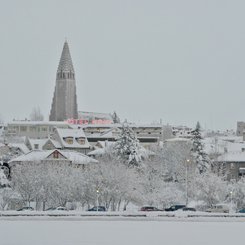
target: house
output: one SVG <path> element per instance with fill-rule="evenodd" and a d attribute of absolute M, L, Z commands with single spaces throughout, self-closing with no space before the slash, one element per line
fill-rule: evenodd
<path fill-rule="evenodd" d="M 59 142 L 49 138 L 43 139 L 35 139 L 29 138 L 27 137 L 25 141 L 25 145 L 27 146 L 30 151 L 35 150 L 47 150 L 58 149 L 62 149 L 62 147 L 60 143 Z"/>
<path fill-rule="evenodd" d="M 67 150 L 71 150 L 80 152 L 86 154 L 90 151 L 91 151 L 91 145 L 90 145 L 84 132 L 82 129 L 68 129 L 56 128 L 52 137 L 52 139 L 59 143 L 60 144 L 62 149 Z"/>
<path fill-rule="evenodd" d="M 70 151 L 60 150 L 54 149 L 56 150 L 35 150 L 23 155 L 17 157 L 9 161 L 9 164 L 10 168 L 16 165 L 17 164 L 27 163 L 40 162 L 51 163 L 55 161 L 62 162 L 66 162 L 72 164 L 84 166 L 93 163 L 97 163 L 98 161 L 83 154 L 75 151 Z"/>
<path fill-rule="evenodd" d="M 237 180 L 243 176 L 245 176 L 245 152 L 228 152 L 218 157 L 216 161 L 214 166 L 216 171 L 222 170 L 222 174 L 224 174 L 227 176 L 227 180 Z"/>

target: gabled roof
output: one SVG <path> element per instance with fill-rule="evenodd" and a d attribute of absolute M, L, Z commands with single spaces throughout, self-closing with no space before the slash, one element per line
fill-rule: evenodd
<path fill-rule="evenodd" d="M 70 72 L 74 73 L 74 70 L 72 61 L 70 53 L 69 48 L 67 41 L 65 41 L 63 48 L 63 49 L 60 60 L 58 68 L 57 73 L 60 72 Z"/>
<path fill-rule="evenodd" d="M 26 140 L 28 140 L 31 146 L 31 150 L 43 150 L 43 148 L 48 142 L 49 140 L 53 145 L 54 147 L 58 149 L 62 148 L 62 147 L 59 142 L 56 141 L 52 139 L 47 138 L 45 139 L 33 139 L 29 138 Z M 38 145 L 38 149 L 35 148 L 35 145 Z"/>
<path fill-rule="evenodd" d="M 89 148 L 90 146 L 89 142 L 88 141 L 86 136 L 85 135 L 83 130 L 81 129 L 68 129 L 56 128 L 55 132 L 57 133 L 60 140 L 61 145 L 66 148 L 78 148 L 82 149 L 85 148 Z M 72 144 L 68 144 L 64 139 L 68 137 L 69 137 L 73 138 L 73 142 Z M 85 144 L 82 145 L 77 142 L 78 137 L 79 138 L 84 138 L 85 140 Z"/>
<path fill-rule="evenodd" d="M 50 150 L 40 151 L 38 150 L 32 151 L 24 155 L 22 155 L 13 159 L 9 162 L 10 166 L 15 163 L 18 162 L 26 162 L 45 161 L 52 161 L 56 160 L 59 161 L 63 160 L 67 160 L 75 164 L 82 164 L 97 163 L 98 161 L 87 156 L 81 153 L 73 151 L 66 151 L 60 150 L 54 149 L 56 150 Z M 55 159 L 57 158 L 50 158 L 50 156 L 56 151 L 57 151 L 64 157 L 63 159 L 61 158 Z"/>
<path fill-rule="evenodd" d="M 9 143 L 8 145 L 11 147 L 17 148 L 21 150 L 23 154 L 24 153 L 25 154 L 29 152 L 30 151 L 24 143 Z"/>

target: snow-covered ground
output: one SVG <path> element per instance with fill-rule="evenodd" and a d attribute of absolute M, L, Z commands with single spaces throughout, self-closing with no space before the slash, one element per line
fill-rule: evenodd
<path fill-rule="evenodd" d="M 32 217 L 15 217 L 9 218 L 5 217 L 1 217 L 0 222 L 0 244 L 3 245 L 123 245 L 127 244 L 131 245 L 158 245 L 162 244 L 173 245 L 178 244 L 187 245 L 203 245 L 216 245 L 220 244 L 225 245 L 236 244 L 243 244 L 244 236 L 244 220 L 222 219 L 220 221 L 210 220 L 206 218 L 202 220 L 194 220 L 186 221 L 182 219 L 175 218 L 171 220 L 143 220 L 140 218 L 125 218 L 125 219 L 98 217 L 93 217 L 93 219 L 76 219 L 75 217 L 65 218 L 43 217 L 36 218 Z"/>

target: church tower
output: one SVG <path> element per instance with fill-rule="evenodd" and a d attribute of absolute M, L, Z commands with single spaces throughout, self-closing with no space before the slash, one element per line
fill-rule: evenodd
<path fill-rule="evenodd" d="M 65 41 L 58 68 L 56 75 L 56 82 L 54 94 L 49 119 L 49 121 L 63 121 L 69 119 L 77 119 L 78 115 L 77 106 L 76 85 L 75 78 L 75 74 L 70 53 L 69 48 L 67 41 Z"/>

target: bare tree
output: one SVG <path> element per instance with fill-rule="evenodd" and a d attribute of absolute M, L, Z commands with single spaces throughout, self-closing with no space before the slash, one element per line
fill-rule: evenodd
<path fill-rule="evenodd" d="M 32 110 L 32 111 L 30 115 L 30 120 L 33 121 L 43 121 L 44 119 L 44 117 L 42 113 L 41 112 L 40 108 L 38 107 L 34 107 Z"/>

